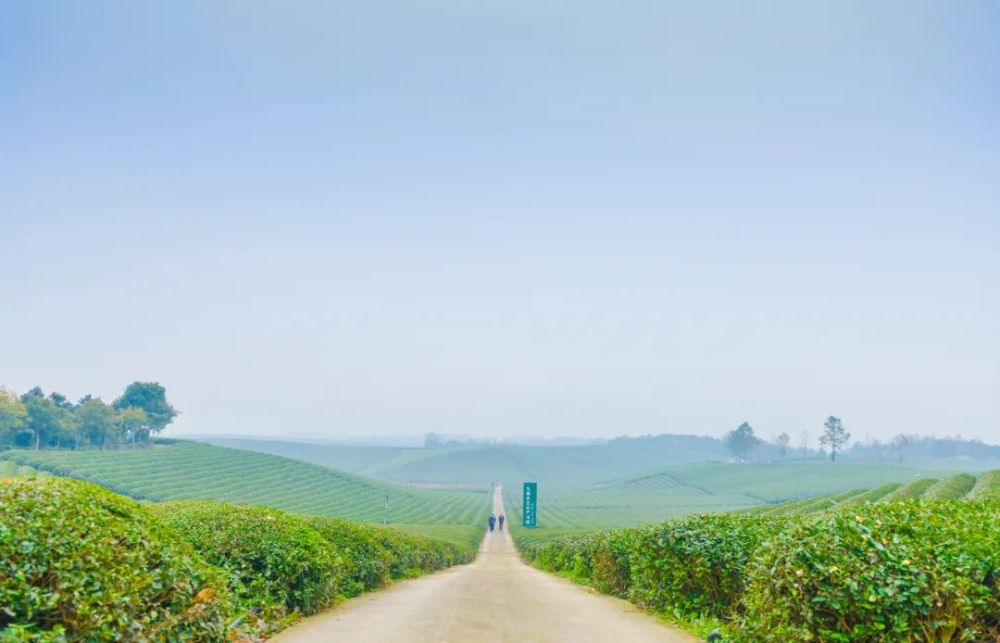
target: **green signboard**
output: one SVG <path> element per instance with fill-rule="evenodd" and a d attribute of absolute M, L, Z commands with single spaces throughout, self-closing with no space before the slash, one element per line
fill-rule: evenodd
<path fill-rule="evenodd" d="M 533 482 L 525 482 L 523 485 L 523 506 L 522 526 L 528 528 L 533 528 L 537 526 L 537 483 Z"/>

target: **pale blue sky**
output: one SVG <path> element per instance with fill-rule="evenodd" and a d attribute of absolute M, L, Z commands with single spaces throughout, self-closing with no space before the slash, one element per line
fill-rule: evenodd
<path fill-rule="evenodd" d="M 826 415 L 838 414 L 856 437 L 888 437 L 903 430 L 976 436 L 1000 443 L 1000 8 L 993 2 L 668 3 L 664 2 L 53 2 L 22 0 L 0 5 L 0 383 L 20 391 L 37 384 L 76 397 L 90 391 L 111 399 L 132 379 L 159 379 L 183 414 L 171 432 L 335 436 L 436 431 L 485 435 L 609 435 L 671 431 L 719 434 L 748 419 L 761 433 L 817 431 Z"/>

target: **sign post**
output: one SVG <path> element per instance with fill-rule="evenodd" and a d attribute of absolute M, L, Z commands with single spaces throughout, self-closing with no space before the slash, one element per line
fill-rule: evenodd
<path fill-rule="evenodd" d="M 537 483 L 533 482 L 525 482 L 523 485 L 522 526 L 526 528 L 535 528 L 537 525 Z"/>

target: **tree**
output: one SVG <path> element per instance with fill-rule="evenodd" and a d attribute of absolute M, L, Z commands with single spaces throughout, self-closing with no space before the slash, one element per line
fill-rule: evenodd
<path fill-rule="evenodd" d="M 790 436 L 785 432 L 783 432 L 777 436 L 776 441 L 780 455 L 784 458 L 791 440 Z"/>
<path fill-rule="evenodd" d="M 139 408 L 135 407 L 130 407 L 120 410 L 116 415 L 115 423 L 120 441 L 125 442 L 135 443 L 137 438 L 141 441 L 147 438 L 149 433 L 149 421 L 146 412 Z"/>
<path fill-rule="evenodd" d="M 74 413 L 78 431 L 88 444 L 103 449 L 116 440 L 115 428 L 118 418 L 115 410 L 98 398 L 89 398 L 77 405 L 74 409 Z"/>
<path fill-rule="evenodd" d="M 130 408 L 137 408 L 143 410 L 147 417 L 147 424 L 145 428 L 154 433 L 161 431 L 170 423 L 178 413 L 166 400 L 165 388 L 157 382 L 133 382 L 126 389 L 122 396 L 115 400 L 113 405 L 116 410 L 122 410 Z"/>
<path fill-rule="evenodd" d="M 839 450 L 850 440 L 850 435 L 843 426 L 841 419 L 834 416 L 829 416 L 824 424 L 824 431 L 820 439 L 820 444 L 827 445 L 831 448 L 830 454 L 831 460 L 835 461 Z"/>
<path fill-rule="evenodd" d="M 0 386 L 0 445 L 13 443 L 17 433 L 23 425 L 28 410 L 15 393 Z"/>
<path fill-rule="evenodd" d="M 424 448 L 439 448 L 443 446 L 444 442 L 442 438 L 437 434 L 432 432 L 425 435 L 424 444 Z"/>
<path fill-rule="evenodd" d="M 36 387 L 21 397 L 21 401 L 24 405 L 26 410 L 25 427 L 31 432 L 33 445 L 35 450 L 53 443 L 58 444 L 74 428 L 73 419 L 69 410 L 59 405 L 51 399 L 45 397 L 41 389 Z"/>
<path fill-rule="evenodd" d="M 892 440 L 891 444 L 893 448 L 897 453 L 898 457 L 898 462 L 902 465 L 904 452 L 910 443 L 909 437 L 904 434 L 897 434 Z"/>
<path fill-rule="evenodd" d="M 746 421 L 738 427 L 725 435 L 724 441 L 728 449 L 732 451 L 737 461 L 747 461 L 749 458 L 749 451 L 761 441 L 754 434 L 753 428 Z"/>

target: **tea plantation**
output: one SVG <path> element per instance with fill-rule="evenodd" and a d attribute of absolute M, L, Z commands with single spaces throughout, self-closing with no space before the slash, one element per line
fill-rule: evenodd
<path fill-rule="evenodd" d="M 914 468 L 857 463 L 797 462 L 737 465 L 719 462 L 683 464 L 666 468 L 654 473 L 588 485 L 539 485 L 539 528 L 530 536 L 536 539 L 569 531 L 632 526 L 702 512 L 719 512 L 743 509 L 754 512 L 768 512 L 786 506 L 783 501 L 796 499 L 791 506 L 833 504 L 824 494 L 843 499 L 862 492 L 851 487 L 878 488 L 890 483 L 894 489 L 904 481 L 927 479 L 933 472 Z M 505 504 L 513 516 L 521 510 L 520 485 L 505 485 Z"/>
<path fill-rule="evenodd" d="M 276 456 L 182 441 L 135 450 L 81 451 L 46 451 L 14 450 L 0 453 L 9 462 L 5 466 L 28 466 L 60 475 L 91 481 L 124 495 L 150 501 L 204 499 L 271 506 L 291 512 L 330 516 L 361 522 L 382 523 L 385 513 L 386 495 L 389 499 L 389 520 L 391 524 L 405 524 L 411 531 L 422 532 L 425 525 L 455 525 L 449 536 L 463 543 L 477 536 L 488 512 L 487 489 L 438 490 L 409 487 L 376 481 L 316 465 Z"/>
<path fill-rule="evenodd" d="M 749 511 L 695 515 L 647 527 L 549 537 L 530 530 L 515 529 L 514 536 L 526 558 L 539 568 L 560 573 L 635 603 L 703 634 L 717 628 L 731 641 L 994 641 L 1000 633 L 1000 470 L 973 477 L 966 474 L 912 482 L 758 507 Z"/>
<path fill-rule="evenodd" d="M 346 597 L 383 586 L 394 579 L 405 578 L 472 559 L 473 548 L 439 540 L 407 535 L 386 527 L 364 525 L 320 516 L 299 516 L 272 508 L 201 501 L 142 504 L 87 482 L 52 476 L 0 478 L 0 637 L 2 641 L 96 641 L 100 640 L 199 641 L 256 640 Z"/>

